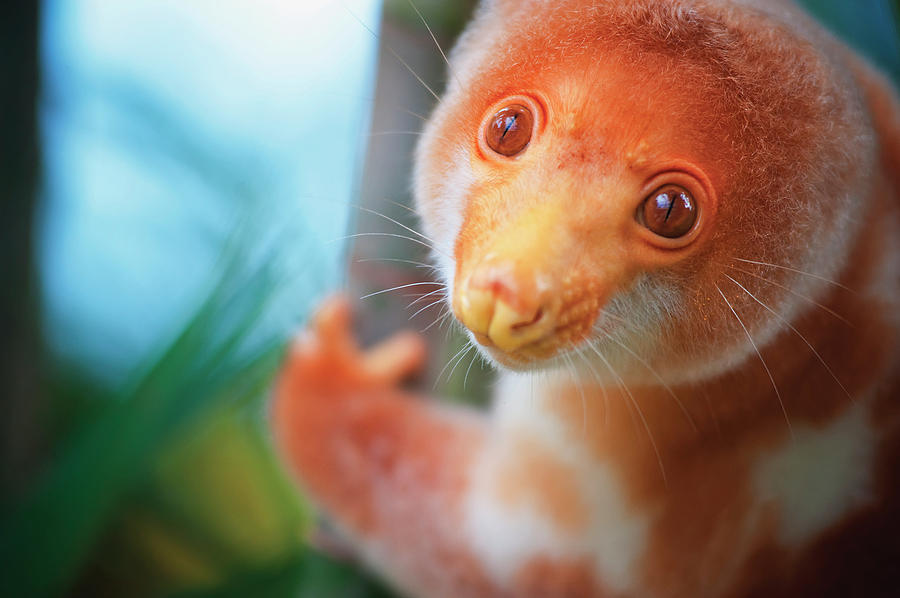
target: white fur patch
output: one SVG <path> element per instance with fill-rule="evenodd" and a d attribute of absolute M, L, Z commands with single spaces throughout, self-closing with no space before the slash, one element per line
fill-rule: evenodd
<path fill-rule="evenodd" d="M 755 479 L 758 495 L 763 502 L 775 501 L 780 507 L 779 540 L 786 545 L 803 544 L 842 520 L 848 514 L 866 503 L 871 496 L 873 458 L 877 439 L 867 420 L 868 414 L 863 404 L 857 404 L 840 418 L 823 429 L 808 427 L 795 428 L 795 437 L 776 451 L 766 455 L 756 468 Z"/>
<path fill-rule="evenodd" d="M 635 587 L 634 566 L 644 553 L 651 518 L 648 514 L 632 512 L 623 488 L 614 471 L 608 464 L 598 463 L 569 438 L 560 423 L 541 409 L 547 388 L 541 380 L 534 379 L 532 400 L 532 376 L 504 374 L 497 403 L 496 442 L 475 474 L 465 505 L 466 518 L 465 531 L 475 553 L 498 584 L 507 584 L 528 561 L 537 557 L 580 560 L 593 563 L 595 573 L 604 585 L 619 593 Z M 523 432 L 554 454 L 562 464 L 575 470 L 580 493 L 591 517 L 589 524 L 575 534 L 562 530 L 534 506 L 526 504 L 509 505 L 495 498 L 493 482 L 502 466 L 505 437 Z"/>

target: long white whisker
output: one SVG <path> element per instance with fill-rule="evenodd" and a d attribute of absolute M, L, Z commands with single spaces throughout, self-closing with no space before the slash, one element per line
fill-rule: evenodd
<path fill-rule="evenodd" d="M 608 417 L 607 411 L 609 403 L 607 391 L 598 372 L 596 370 L 592 362 L 585 354 L 582 349 L 576 349 L 575 352 L 588 367 L 603 395 L 604 401 L 604 425 L 605 427 Z"/>
<path fill-rule="evenodd" d="M 851 395 L 824 360 L 819 353 L 806 338 L 806 337 L 781 315 L 776 312 L 760 300 L 751 292 L 729 275 L 725 274 L 728 279 L 739 287 L 758 303 L 791 329 L 810 349 L 822 365 L 850 400 L 854 400 Z"/>
<path fill-rule="evenodd" d="M 738 258 L 734 258 L 735 260 L 756 265 L 771 267 L 792 272 L 819 280 L 853 293 L 857 293 L 854 290 L 836 281 L 811 273 L 796 269 L 791 267 L 763 262 Z"/>
<path fill-rule="evenodd" d="M 366 232 L 362 233 L 357 233 L 341 237 L 327 241 L 330 243 L 356 238 L 367 237 L 389 237 L 403 239 L 416 243 L 436 252 L 441 253 L 439 250 L 427 243 L 421 240 L 411 237 L 394 233 L 372 232 Z"/>
<path fill-rule="evenodd" d="M 428 118 L 418 113 L 408 109 L 404 108 L 402 110 L 407 113 L 415 117 L 424 122 L 427 122 Z"/>
<path fill-rule="evenodd" d="M 422 233 L 404 224 L 393 218 L 375 210 L 365 207 L 359 206 L 360 210 L 364 211 L 383 218 L 399 226 L 405 230 L 428 242 L 433 248 L 435 241 Z"/>
<path fill-rule="evenodd" d="M 386 49 L 410 72 L 435 99 L 436 101 L 440 102 L 440 96 L 430 87 L 400 55 L 389 46 L 385 45 Z"/>
<path fill-rule="evenodd" d="M 423 135 L 423 131 L 418 131 L 392 130 L 387 131 L 381 131 L 370 133 L 368 137 L 376 137 L 396 135 L 417 136 Z"/>
<path fill-rule="evenodd" d="M 439 383 L 442 376 L 447 369 L 463 352 L 468 350 L 470 345 L 467 343 L 452 357 L 451 357 L 439 373 L 438 378 L 437 376 L 434 386 L 435 390 Z"/>
<path fill-rule="evenodd" d="M 387 289 L 385 289 L 368 294 L 359 299 L 362 300 L 375 296 L 402 289 L 419 286 L 430 285 L 436 285 L 443 286 L 443 283 L 437 282 L 415 282 L 417 283 L 412 283 L 398 286 Z"/>
<path fill-rule="evenodd" d="M 448 58 L 441 47 L 435 35 L 422 14 L 415 5 L 412 0 L 408 0 L 410 5 L 419 17 L 432 39 L 448 68 L 448 72 L 455 78 L 461 89 L 462 87 L 462 83 L 453 69 Z"/>
<path fill-rule="evenodd" d="M 388 198 L 383 198 L 379 201 L 383 201 L 400 208 L 405 210 L 414 215 L 418 215 L 414 209 L 407 205 L 403 203 L 392 200 Z"/>
<path fill-rule="evenodd" d="M 470 372 L 475 361 L 480 355 L 478 351 L 476 350 L 465 373 L 463 387 L 463 391 L 465 392 L 467 385 L 467 381 Z"/>
<path fill-rule="evenodd" d="M 390 262 L 403 263 L 417 266 L 418 267 L 437 271 L 433 265 L 418 261 L 398 258 L 362 258 L 355 260 L 357 263 L 378 262 Z"/>
<path fill-rule="evenodd" d="M 441 322 L 445 321 L 446 319 L 451 313 L 448 307 L 445 307 L 441 314 L 430 324 L 422 330 L 420 332 L 424 334 L 426 332 L 431 328 Z"/>
<path fill-rule="evenodd" d="M 593 374 L 603 395 L 604 403 L 604 429 L 607 425 L 608 421 L 609 399 L 607 390 L 601 377 L 594 367 L 590 359 L 580 351 L 577 353 L 582 356 L 583 361 L 586 363 Z"/>
<path fill-rule="evenodd" d="M 383 41 L 379 35 L 377 34 L 350 9 L 347 5 L 342 3 L 344 7 L 351 15 L 355 19 L 387 49 L 420 83 L 439 103 L 441 98 L 434 91 L 412 68 L 402 57 Z"/>
<path fill-rule="evenodd" d="M 441 292 L 445 291 L 445 288 L 441 288 L 434 290 L 427 293 L 418 295 L 416 299 L 415 299 L 406 306 L 407 310 L 413 307 L 413 306 L 430 297 Z"/>
<path fill-rule="evenodd" d="M 696 432 L 698 431 L 697 425 L 690 413 L 671 387 L 667 384 L 650 364 L 642 358 L 635 352 L 623 343 L 608 334 L 607 338 L 618 345 L 641 363 L 657 380 L 675 401 L 677 405 L 688 421 L 692 429 Z"/>
<path fill-rule="evenodd" d="M 734 308 L 716 283 L 715 287 L 727 305 L 738 321 L 758 356 L 770 380 L 774 389 L 790 433 L 792 438 L 794 437 L 792 426 L 785 406 L 772 374 L 751 334 L 744 324 Z"/>
<path fill-rule="evenodd" d="M 582 434 L 585 438 L 587 434 L 587 404 L 584 389 L 576 368 L 574 362 L 568 354 L 563 353 L 561 356 L 567 363 L 572 375 L 572 377 L 581 396 L 582 418 Z"/>
<path fill-rule="evenodd" d="M 459 366 L 465 359 L 472 350 L 477 350 L 475 346 L 468 342 L 468 349 L 456 363 L 450 371 L 447 378 L 448 384 L 452 379 L 454 373 Z"/>
<path fill-rule="evenodd" d="M 455 362 L 453 366 L 450 370 L 446 379 L 448 385 L 451 381 L 454 373 L 456 369 L 474 347 L 467 339 L 464 349 L 453 358 Z"/>
<path fill-rule="evenodd" d="M 439 327 L 443 327 L 445 323 L 448 323 L 447 328 L 445 335 L 445 343 L 449 341 L 450 336 L 454 330 L 453 324 L 454 320 L 452 309 L 450 305 L 448 305 L 444 308 L 446 313 L 444 314 L 442 322 Z"/>
<path fill-rule="evenodd" d="M 665 470 L 664 464 L 658 447 L 645 416 L 636 399 L 624 381 L 607 359 L 593 343 L 587 341 L 589 345 L 601 359 L 614 377 L 615 377 L 619 386 L 623 389 L 636 410 L 644 428 L 656 457 L 664 485 L 668 486 L 667 476 Z"/>
<path fill-rule="evenodd" d="M 418 310 L 407 319 L 411 320 L 424 311 L 446 300 L 443 296 Z"/>
<path fill-rule="evenodd" d="M 796 296 L 809 302 L 835 317 L 849 326 L 855 328 L 854 324 L 833 310 L 817 301 L 786 286 L 766 278 L 744 269 L 729 264 L 729 267 L 733 269 L 758 279 L 762 281 L 782 289 Z"/>
<path fill-rule="evenodd" d="M 624 318 L 610 312 L 605 309 L 601 308 L 599 311 L 603 316 L 611 318 L 623 324 L 630 325 L 630 322 Z"/>

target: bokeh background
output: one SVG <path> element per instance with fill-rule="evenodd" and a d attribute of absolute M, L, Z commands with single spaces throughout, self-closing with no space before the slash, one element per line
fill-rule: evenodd
<path fill-rule="evenodd" d="M 410 208 L 409 180 L 413 149 L 424 120 L 445 83 L 445 65 L 434 40 L 447 51 L 474 7 L 475 0 L 34 0 L 8 1 L 0 9 L 0 49 L 4 58 L 0 105 L 0 179 L 3 193 L 0 346 L 2 458 L 0 508 L 0 596 L 240 596 L 385 597 L 393 594 L 315 531 L 315 517 L 274 455 L 266 425 L 266 394 L 288 340 L 322 297 L 339 290 L 357 299 L 362 341 L 371 342 L 405 326 L 425 331 L 433 352 L 422 386 L 452 400 L 483 401 L 491 374 L 472 354 L 455 358 L 462 345 L 426 266 L 428 251 L 400 226 L 417 227 Z M 900 82 L 900 7 L 892 0 L 803 0 L 826 24 Z"/>

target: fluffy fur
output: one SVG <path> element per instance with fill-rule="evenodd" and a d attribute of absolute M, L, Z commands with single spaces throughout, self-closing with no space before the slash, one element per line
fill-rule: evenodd
<path fill-rule="evenodd" d="M 484 3 L 452 54 L 450 87 L 428 123 L 416 160 L 416 202 L 457 314 L 483 352 L 506 371 L 491 414 L 453 413 L 400 391 L 396 383 L 424 359 L 420 340 L 406 334 L 364 354 L 352 342 L 347 304 L 332 300 L 293 350 L 276 390 L 272 422 L 285 456 L 307 489 L 376 569 L 411 595 L 434 597 L 502 597 L 890 596 L 900 584 L 895 561 L 900 553 L 900 134 L 900 108 L 886 81 L 785 0 L 491 0 Z M 693 190 L 701 207 L 699 225 L 682 241 L 659 240 L 634 218 L 650 189 L 671 181 Z M 516 158 L 498 158 L 485 148 L 482 132 L 486 118 L 513 100 L 533 107 L 538 122 L 530 146 Z"/>

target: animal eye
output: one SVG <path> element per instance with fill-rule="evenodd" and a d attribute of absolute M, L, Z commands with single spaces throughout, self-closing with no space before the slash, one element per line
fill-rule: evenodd
<path fill-rule="evenodd" d="M 698 213 L 693 196 L 685 188 L 675 185 L 666 185 L 653 192 L 643 203 L 640 215 L 642 224 L 652 232 L 663 237 L 673 239 L 685 236 L 693 229 L 697 221 Z"/>
<path fill-rule="evenodd" d="M 494 152 L 507 157 L 512 157 L 522 152 L 528 145 L 532 138 L 534 123 L 534 117 L 530 109 L 520 104 L 514 104 L 498 110 L 488 122 L 484 133 L 487 144 Z"/>

